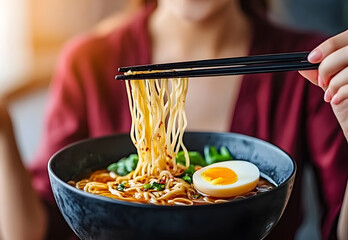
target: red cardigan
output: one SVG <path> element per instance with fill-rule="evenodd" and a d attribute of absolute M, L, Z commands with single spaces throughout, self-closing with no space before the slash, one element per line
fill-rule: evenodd
<path fill-rule="evenodd" d="M 122 66 L 151 63 L 151 39 L 147 30 L 147 20 L 152 10 L 142 10 L 132 21 L 105 36 L 85 35 L 70 42 L 63 51 L 52 82 L 46 110 L 42 141 L 31 171 L 33 185 L 50 209 L 50 238 L 64 239 L 71 232 L 59 213 L 53 199 L 47 172 L 47 162 L 52 154 L 66 145 L 78 140 L 123 132 L 129 132 L 131 120 L 124 82 L 114 80 L 118 67 Z M 282 218 L 267 239 L 293 239 L 302 217 L 301 202 L 301 186 L 303 166 L 306 161 L 313 164 L 316 173 L 322 210 L 322 239 L 335 239 L 337 219 L 343 198 L 348 172 L 348 146 L 330 106 L 323 101 L 323 91 L 302 78 L 297 72 L 280 73 L 258 74 L 244 76 L 230 131 L 257 137 L 277 145 L 291 155 L 298 165 L 298 171 L 292 195 Z M 268 53 L 290 52 L 311 50 L 324 39 L 305 34 L 288 31 L 271 25 L 265 21 L 258 19 L 254 24 L 254 36 L 249 55 Z"/>

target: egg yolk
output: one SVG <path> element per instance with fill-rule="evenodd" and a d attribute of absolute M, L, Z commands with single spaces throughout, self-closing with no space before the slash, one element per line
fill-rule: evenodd
<path fill-rule="evenodd" d="M 202 178 L 207 182 L 213 185 L 226 185 L 235 183 L 238 179 L 238 177 L 236 173 L 232 170 L 230 168 L 222 167 L 212 167 L 214 168 L 210 168 L 205 171 L 201 173 Z"/>

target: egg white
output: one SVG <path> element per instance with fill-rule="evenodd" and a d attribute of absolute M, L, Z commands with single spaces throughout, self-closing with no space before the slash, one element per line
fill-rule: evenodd
<path fill-rule="evenodd" d="M 203 194 L 215 197 L 227 198 L 242 195 L 253 190 L 257 185 L 260 175 L 259 169 L 253 164 L 247 161 L 239 160 L 233 160 L 231 161 L 226 161 L 212 164 L 202 168 L 196 171 L 193 175 L 193 182 L 194 188 Z M 216 167 L 223 167 L 228 168 L 234 171 L 238 177 L 237 181 L 231 184 L 223 185 L 214 185 L 208 182 L 202 178 L 201 174 L 210 168 L 214 168 Z"/>

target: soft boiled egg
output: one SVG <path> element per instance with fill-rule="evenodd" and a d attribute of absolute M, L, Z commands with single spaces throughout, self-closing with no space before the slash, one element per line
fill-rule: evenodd
<path fill-rule="evenodd" d="M 207 195 L 214 197 L 218 197 L 225 198 L 232 197 L 244 194 L 253 190 L 257 185 L 259 181 L 260 173 L 258 168 L 253 164 L 247 161 L 239 160 L 233 160 L 231 161 L 226 161 L 212 164 L 202 168 L 197 171 L 193 174 L 193 180 L 194 188 L 201 193 Z"/>

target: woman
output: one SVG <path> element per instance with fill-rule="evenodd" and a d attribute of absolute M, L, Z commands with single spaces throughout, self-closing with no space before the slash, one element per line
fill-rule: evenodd
<path fill-rule="evenodd" d="M 0 188 L 9 193 L 0 196 L 0 230 L 5 237 L 12 239 L 67 238 L 67 229 L 57 229 L 66 227 L 54 203 L 47 176 L 47 161 L 53 153 L 69 143 L 85 138 L 130 131 L 130 118 L 124 82 L 113 80 L 118 66 L 214 58 L 218 58 L 259 54 L 311 50 L 324 40 L 320 37 L 286 31 L 271 25 L 252 8 L 252 1 L 222 0 L 159 0 L 157 4 L 143 8 L 129 21 L 106 35 L 87 35 L 74 40 L 64 50 L 51 86 L 51 92 L 46 114 L 43 139 L 34 164 L 31 169 L 32 185 L 28 184 L 29 180 L 17 154 L 14 144 L 2 143 L 9 151 L 3 153 L 0 169 Z M 282 218 L 267 239 L 293 239 L 301 220 L 300 202 L 302 165 L 308 159 L 316 166 L 324 213 L 322 230 L 324 239 L 336 238 L 337 222 L 347 180 L 347 143 L 330 106 L 323 101 L 323 93 L 319 88 L 302 79 L 297 72 L 195 79 L 190 81 L 186 109 L 190 130 L 213 131 L 232 131 L 258 137 L 275 144 L 287 151 L 298 163 L 298 172 L 293 193 Z M 348 79 L 338 80 L 341 84 L 333 84 L 340 71 L 346 71 L 347 61 L 329 51 L 311 55 L 311 60 L 322 62 L 319 73 L 326 85 L 341 86 L 333 89 L 344 89 Z M 344 101 L 332 106 L 346 133 L 345 108 L 340 108 Z M 317 72 L 302 73 L 316 83 Z M 4 183 L 16 173 L 15 181 L 11 185 Z M 324 63 L 331 57 L 335 67 Z M 344 43 L 336 49 L 344 49 L 348 43 Z M 345 226 L 344 218 L 340 218 L 340 226 Z M 3 140 L 12 134 L 1 134 Z M 339 91 L 337 96 L 347 97 Z M 338 41 L 347 37 L 337 36 Z M 33 229 L 32 225 L 39 226 Z"/>

